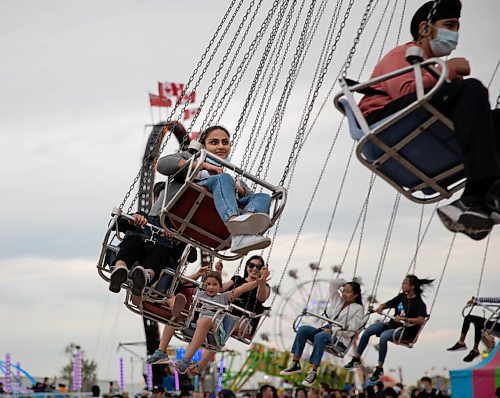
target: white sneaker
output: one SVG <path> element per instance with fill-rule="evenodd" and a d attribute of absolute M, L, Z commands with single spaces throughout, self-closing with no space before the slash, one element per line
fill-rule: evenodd
<path fill-rule="evenodd" d="M 239 254 L 246 254 L 253 250 L 263 249 L 267 247 L 271 244 L 271 239 L 260 235 L 233 235 L 231 243 L 231 252 Z"/>
<path fill-rule="evenodd" d="M 229 232 L 233 235 L 255 235 L 260 234 L 264 232 L 269 228 L 271 224 L 271 220 L 268 214 L 262 213 L 248 213 L 238 216 L 227 222 L 227 228 Z"/>

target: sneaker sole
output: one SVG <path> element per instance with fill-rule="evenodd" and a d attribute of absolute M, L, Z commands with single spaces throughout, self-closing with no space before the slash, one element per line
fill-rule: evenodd
<path fill-rule="evenodd" d="M 301 384 L 306 387 L 310 387 L 313 386 L 316 381 L 316 379 L 314 382 L 310 383 L 305 380 L 301 382 Z"/>
<path fill-rule="evenodd" d="M 261 213 L 255 213 L 246 220 L 244 221 L 237 221 L 229 220 L 226 226 L 229 232 L 233 235 L 257 235 L 262 233 L 268 229 L 271 225 L 271 221 L 268 215 Z"/>
<path fill-rule="evenodd" d="M 271 239 L 256 243 L 246 246 L 235 249 L 230 249 L 232 253 L 241 254 L 246 254 L 251 251 L 255 250 L 264 249 L 268 247 L 271 243 Z"/>
<path fill-rule="evenodd" d="M 355 370 L 361 367 L 362 365 L 360 364 L 358 365 L 356 365 L 351 367 L 345 368 L 347 367 L 343 367 L 344 370 L 351 371 Z"/>
<path fill-rule="evenodd" d="M 182 312 L 187 302 L 187 300 L 184 296 L 184 298 L 180 297 L 176 297 L 174 304 L 171 311 L 172 317 L 175 318 L 179 316 Z"/>
<path fill-rule="evenodd" d="M 146 284 L 146 278 L 143 271 L 139 269 L 137 269 L 131 272 L 131 279 L 133 283 L 131 290 L 132 295 L 138 296 L 142 296 L 143 291 Z"/>
<path fill-rule="evenodd" d="M 111 275 L 110 279 L 109 290 L 114 293 L 119 293 L 121 289 L 122 284 L 126 282 L 128 277 L 128 270 L 124 268 L 120 268 L 120 270 L 123 269 L 123 271 L 116 272 Z"/>
<path fill-rule="evenodd" d="M 457 212 L 453 206 L 452 206 L 437 209 L 438 215 L 444 226 L 450 231 L 456 233 L 462 233 L 474 240 L 482 240 L 489 234 L 493 225 L 493 221 L 487 217 L 487 219 L 475 213 L 463 213 L 455 222 L 455 217 Z"/>
<path fill-rule="evenodd" d="M 447 349 L 447 351 L 451 352 L 462 351 L 468 350 L 467 349 L 467 347 L 461 347 L 463 348 L 451 349 Z"/>
<path fill-rule="evenodd" d="M 290 371 L 287 372 L 285 371 L 284 370 L 280 372 L 280 375 L 286 376 L 295 374 L 303 372 L 302 371 L 302 369 L 298 369 L 300 370 Z"/>
<path fill-rule="evenodd" d="M 152 365 L 155 364 L 165 364 L 169 362 L 170 360 L 170 358 L 168 357 L 166 358 L 162 358 L 157 360 L 153 362 L 149 362 L 147 363 Z"/>

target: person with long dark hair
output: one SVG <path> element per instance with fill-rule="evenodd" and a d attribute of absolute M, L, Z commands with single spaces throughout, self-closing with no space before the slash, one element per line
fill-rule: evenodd
<path fill-rule="evenodd" d="M 363 326 L 364 320 L 364 310 L 362 302 L 361 288 L 359 284 L 354 281 L 348 282 L 343 279 L 335 279 L 330 282 L 330 304 L 327 309 L 329 318 L 339 323 L 342 327 L 336 324 L 327 324 L 320 327 L 316 327 L 308 325 L 301 325 L 297 331 L 291 351 L 293 355 L 291 365 L 279 373 L 282 375 L 290 375 L 296 373 L 300 373 L 302 369 L 299 362 L 306 344 L 308 340 L 313 343 L 313 349 L 309 361 L 312 365 L 311 369 L 307 374 L 302 384 L 308 387 L 314 384 L 317 378 L 318 369 L 324 352 L 327 345 L 332 344 L 336 344 L 340 349 L 345 350 L 356 333 Z"/>
<path fill-rule="evenodd" d="M 366 328 L 362 335 L 355 354 L 352 358 L 350 362 L 345 365 L 344 369 L 350 370 L 361 366 L 361 357 L 368 344 L 370 337 L 374 335 L 379 336 L 379 352 L 378 365 L 369 380 L 372 383 L 376 383 L 380 378 L 383 373 L 383 366 L 387 354 L 388 342 L 401 338 L 405 340 L 413 340 L 416 336 L 420 328 L 425 322 L 427 315 L 426 305 L 422 299 L 423 287 L 432 283 L 432 279 L 420 279 L 414 275 L 407 275 L 402 282 L 402 292 L 390 300 L 379 305 L 375 310 L 377 313 L 381 313 L 384 309 L 390 308 L 395 310 L 395 315 L 394 319 L 386 323 L 382 322 L 375 323 Z M 416 326 L 401 328 L 402 324 L 402 322 Z"/>
<path fill-rule="evenodd" d="M 245 254 L 252 250 L 263 249 L 270 245 L 270 238 L 261 235 L 272 225 L 269 215 L 271 200 L 271 196 L 265 193 L 254 193 L 242 180 L 237 179 L 225 172 L 221 165 L 207 158 L 197 179 L 196 183 L 205 187 L 213 194 L 215 207 L 220 217 L 231 234 L 231 252 L 241 254 Z M 228 159 L 231 149 L 230 135 L 227 129 L 221 126 L 212 126 L 204 130 L 199 139 L 205 150 L 223 159 Z M 157 167 L 159 173 L 169 176 L 173 176 L 186 164 L 193 155 L 189 150 L 184 152 L 171 154 L 159 159 Z M 185 175 L 178 175 L 169 182 L 167 193 L 167 202 L 181 188 L 184 182 Z"/>

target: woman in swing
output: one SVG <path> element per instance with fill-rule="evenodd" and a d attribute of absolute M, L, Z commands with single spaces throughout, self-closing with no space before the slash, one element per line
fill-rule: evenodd
<path fill-rule="evenodd" d="M 307 374 L 302 384 L 309 387 L 314 384 L 317 378 L 318 369 L 324 352 L 327 345 L 334 344 L 344 352 L 347 348 L 351 340 L 364 323 L 364 310 L 362 302 L 361 287 L 356 281 L 347 282 L 343 279 L 335 279 L 330 282 L 330 298 L 331 302 L 328 309 L 328 317 L 342 325 L 342 328 L 336 324 L 327 324 L 318 328 L 308 325 L 303 325 L 298 328 L 291 351 L 293 355 L 292 362 L 289 367 L 280 372 L 281 375 L 290 375 L 296 373 L 300 373 L 302 369 L 299 362 L 308 339 L 313 343 L 313 350 L 309 360 L 312 365 L 311 370 Z M 342 288 L 341 292 L 338 291 Z"/>
<path fill-rule="evenodd" d="M 203 165 L 197 184 L 204 186 L 213 194 L 216 209 L 231 235 L 231 252 L 241 254 L 245 254 L 252 250 L 263 249 L 270 245 L 270 239 L 261 235 L 272 225 L 269 215 L 271 200 L 270 195 L 263 193 L 253 193 L 243 181 L 235 179 L 224 171 L 220 165 L 211 163 L 207 160 Z M 199 141 L 207 151 L 218 156 L 223 159 L 227 159 L 231 149 L 230 134 L 226 128 L 219 126 L 210 126 L 202 133 Z M 188 151 L 172 154 L 159 159 L 157 166 L 158 172 L 168 176 L 172 176 L 187 163 L 193 153 Z M 179 175 L 168 184 L 167 201 L 173 197 L 178 190 L 182 187 L 185 175 Z M 243 208 L 241 215 L 239 208 Z"/>
<path fill-rule="evenodd" d="M 422 288 L 426 285 L 432 284 L 433 280 L 427 279 L 420 279 L 414 275 L 407 275 L 402 282 L 402 292 L 390 300 L 385 303 L 380 304 L 375 310 L 379 315 L 385 308 L 391 308 L 395 309 L 395 318 L 389 322 L 378 322 L 373 324 L 366 328 L 362 335 L 355 354 L 352 358 L 350 362 L 345 365 L 343 369 L 350 370 L 361 366 L 361 357 L 372 335 L 379 335 L 379 352 L 378 365 L 369 380 L 372 384 L 378 382 L 383 372 L 383 365 L 387 354 L 388 342 L 399 339 L 402 332 L 404 340 L 414 340 L 420 328 L 425 322 L 427 316 L 426 305 L 422 299 Z M 400 329 L 402 322 L 413 325 L 415 327 L 407 327 Z"/>

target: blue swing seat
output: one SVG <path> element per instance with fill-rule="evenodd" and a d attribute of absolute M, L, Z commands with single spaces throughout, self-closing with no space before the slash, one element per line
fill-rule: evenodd
<path fill-rule="evenodd" d="M 417 90 L 417 100 L 402 110 L 370 126 L 366 122 L 353 96 L 354 92 L 362 90 L 377 82 L 390 79 L 398 75 L 410 72 L 415 69 L 416 79 L 422 79 L 420 68 L 440 62 L 435 59 L 425 61 L 417 67 L 411 66 L 374 79 L 368 82 L 349 87 L 344 79 L 339 80 L 342 90 L 335 98 L 335 105 L 347 118 L 351 137 L 358 142 L 356 150 L 358 159 L 367 167 L 387 181 L 412 201 L 419 203 L 432 203 L 451 196 L 455 192 L 462 188 L 465 183 L 465 178 L 461 151 L 451 122 L 428 102 L 444 82 L 444 77 L 441 77 L 435 87 L 427 93 Z M 446 73 L 446 65 L 441 69 Z"/>

